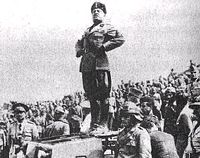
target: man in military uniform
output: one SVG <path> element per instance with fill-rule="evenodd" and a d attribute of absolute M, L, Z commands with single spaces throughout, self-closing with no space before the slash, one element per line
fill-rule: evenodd
<path fill-rule="evenodd" d="M 65 118 L 64 120 L 65 114 L 64 116 L 65 112 L 63 108 L 64 107 L 59 106 L 57 108 L 56 106 L 54 117 L 55 121 L 52 124 L 48 125 L 44 133 L 44 137 L 52 137 L 64 135 L 70 135 L 70 131 L 69 124 L 66 120 Z"/>
<path fill-rule="evenodd" d="M 151 158 L 151 144 L 150 137 L 148 133 L 145 128 L 140 127 L 140 123 L 143 119 L 140 108 L 137 106 L 132 102 L 128 102 L 122 111 L 122 122 L 125 127 L 119 134 L 118 137 L 118 152 L 116 155 L 116 157 L 121 158 Z"/>
<path fill-rule="evenodd" d="M 9 141 L 10 153 L 10 157 L 15 157 L 20 154 L 21 154 L 25 155 L 27 144 L 30 141 L 37 140 L 38 136 L 38 132 L 37 127 L 34 123 L 26 119 L 26 113 L 29 109 L 27 105 L 20 103 L 15 103 L 12 108 L 14 111 L 15 120 L 10 126 L 8 132 Z"/>
<path fill-rule="evenodd" d="M 91 10 L 93 21 L 93 25 L 87 29 L 82 37 L 76 44 L 76 57 L 82 57 L 80 67 L 80 72 L 82 72 L 83 87 L 91 105 L 91 113 L 92 119 L 91 124 L 91 128 L 95 128 L 95 124 L 100 125 L 107 125 L 108 108 L 106 105 L 106 100 L 109 96 L 111 88 L 111 77 L 109 67 L 108 56 L 107 58 L 106 52 L 110 51 L 120 46 L 124 43 L 124 38 L 113 26 L 109 24 L 104 21 L 106 13 L 106 9 L 105 5 L 99 2 L 96 2 L 92 5 Z"/>

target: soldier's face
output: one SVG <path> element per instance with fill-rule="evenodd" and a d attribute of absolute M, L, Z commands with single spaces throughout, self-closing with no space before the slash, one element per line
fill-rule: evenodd
<path fill-rule="evenodd" d="M 20 121 L 24 119 L 25 119 L 26 116 L 26 112 L 24 111 L 16 110 L 15 112 L 15 116 L 18 121 Z"/>
<path fill-rule="evenodd" d="M 151 113 L 152 107 L 151 109 L 152 105 L 151 104 L 147 102 L 143 102 L 142 104 L 141 102 L 140 108 L 141 106 L 141 110 L 144 115 L 149 115 L 150 111 Z"/>
<path fill-rule="evenodd" d="M 105 14 L 101 9 L 97 8 L 98 9 L 94 9 L 92 12 L 92 17 L 94 22 L 99 21 L 103 21 L 103 20 L 105 16 Z"/>
<path fill-rule="evenodd" d="M 131 121 L 131 117 L 128 115 L 124 115 L 121 119 L 122 123 L 122 127 L 128 127 L 130 125 Z"/>

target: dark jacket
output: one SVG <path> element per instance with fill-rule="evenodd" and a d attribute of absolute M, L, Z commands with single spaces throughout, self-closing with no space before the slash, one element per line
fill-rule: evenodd
<path fill-rule="evenodd" d="M 88 28 L 85 32 L 81 40 L 79 40 L 76 44 L 76 57 L 78 57 L 82 56 L 80 67 L 80 72 L 87 72 L 97 70 L 109 70 L 109 65 L 108 58 L 105 52 L 107 52 L 120 46 L 124 43 L 124 39 L 123 36 L 111 25 L 103 22 L 95 26 L 94 25 Z M 97 49 L 95 46 L 94 42 L 99 42 L 104 45 L 101 49 Z"/>

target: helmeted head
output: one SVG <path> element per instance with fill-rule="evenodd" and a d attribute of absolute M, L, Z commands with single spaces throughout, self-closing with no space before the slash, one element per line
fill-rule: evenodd
<path fill-rule="evenodd" d="M 94 23 L 98 23 L 103 21 L 105 16 L 107 12 L 106 9 L 105 4 L 104 4 L 100 2 L 94 2 L 91 8 L 91 10 L 93 21 Z"/>

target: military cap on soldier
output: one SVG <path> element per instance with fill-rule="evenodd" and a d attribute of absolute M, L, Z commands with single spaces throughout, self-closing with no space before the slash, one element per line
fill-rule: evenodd
<path fill-rule="evenodd" d="M 22 111 L 27 112 L 29 109 L 30 108 L 26 105 L 22 103 L 16 103 L 12 105 L 12 110 L 17 111 Z"/>
<path fill-rule="evenodd" d="M 55 110 L 55 113 L 60 114 L 64 114 L 65 112 L 63 108 L 64 107 L 58 106 L 57 106 Z"/>
<path fill-rule="evenodd" d="M 91 13 L 94 9 L 98 9 L 98 8 L 102 10 L 105 14 L 107 13 L 106 9 L 105 4 L 104 4 L 100 2 L 94 2 L 91 8 Z"/>

